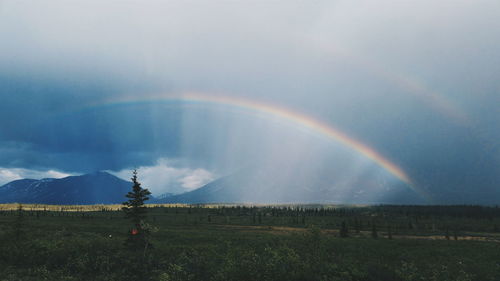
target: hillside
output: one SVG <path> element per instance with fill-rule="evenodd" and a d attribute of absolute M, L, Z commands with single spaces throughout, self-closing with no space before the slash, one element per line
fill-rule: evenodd
<path fill-rule="evenodd" d="M 79 176 L 74 176 L 58 179 L 48 178 L 39 180 L 27 179 L 17 180 L 6 184 L 0 187 L 0 203 L 29 203 L 52 204 L 115 204 L 125 201 L 125 194 L 131 189 L 131 183 L 123 180 L 106 172 L 96 172 Z"/>

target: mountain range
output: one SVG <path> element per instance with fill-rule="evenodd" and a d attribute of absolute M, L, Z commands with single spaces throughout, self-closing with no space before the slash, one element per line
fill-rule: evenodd
<path fill-rule="evenodd" d="M 302 173 L 298 172 L 291 175 L 276 175 L 277 170 L 261 169 L 245 169 L 220 178 L 206 185 L 192 191 L 176 195 L 169 193 L 162 194 L 152 198 L 148 203 L 264 203 L 271 204 L 276 203 L 386 203 L 411 204 L 422 203 L 422 199 L 407 187 L 401 184 L 389 184 L 375 175 L 368 175 L 345 181 L 339 180 L 340 176 L 330 171 L 318 174 Z M 125 194 L 131 190 L 132 183 L 121 179 L 106 172 L 96 172 L 94 173 L 57 179 L 50 178 L 38 180 L 32 179 L 23 179 L 10 182 L 0 187 L 0 203 L 10 203 L 67 204 L 118 204 L 126 201 Z"/>
<path fill-rule="evenodd" d="M 15 180 L 0 187 L 0 203 L 28 203 L 51 204 L 69 205 L 90 204 L 116 204 L 126 201 L 125 194 L 131 189 L 132 183 L 123 180 L 106 172 L 97 172 L 78 176 L 71 176 L 59 179 L 49 178 L 39 180 L 31 179 L 27 179 Z"/>

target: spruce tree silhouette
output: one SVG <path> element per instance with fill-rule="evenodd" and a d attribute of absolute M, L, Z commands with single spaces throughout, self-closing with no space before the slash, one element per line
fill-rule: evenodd
<path fill-rule="evenodd" d="M 150 191 L 141 187 L 141 185 L 138 181 L 137 174 L 137 170 L 134 170 L 132 180 L 133 183 L 132 190 L 125 195 L 129 200 L 123 203 L 124 207 L 122 207 L 126 217 L 131 220 L 133 227 L 129 232 L 126 242 L 127 245 L 134 249 L 144 249 L 144 255 L 149 244 L 149 235 L 150 230 L 145 220 L 147 217 L 147 209 L 144 204 L 145 201 L 149 200 Z"/>

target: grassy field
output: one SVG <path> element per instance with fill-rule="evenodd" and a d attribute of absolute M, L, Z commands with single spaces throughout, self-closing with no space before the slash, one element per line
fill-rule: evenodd
<path fill-rule="evenodd" d="M 150 205 L 148 222 L 158 230 L 151 235 L 152 247 L 145 252 L 128 249 L 124 244 L 131 226 L 117 205 L 71 206 L 23 205 L 20 212 L 17 204 L 0 205 L 0 280 L 361 280 L 365 281 L 418 280 L 476 280 L 481 281 L 500 280 L 500 210 L 495 207 L 463 206 L 331 206 L 309 205 L 290 206 L 182 205 Z M 340 230 L 344 224 L 346 237 L 341 237 Z"/>

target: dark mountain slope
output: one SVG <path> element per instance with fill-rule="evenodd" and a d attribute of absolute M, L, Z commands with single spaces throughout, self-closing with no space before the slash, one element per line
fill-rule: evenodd
<path fill-rule="evenodd" d="M 97 172 L 78 176 L 72 176 L 60 179 L 54 179 L 50 178 L 38 180 L 28 179 L 17 180 L 0 187 L 0 203 L 29 203 L 52 204 L 112 204 L 121 203 L 126 200 L 125 195 L 131 188 L 131 183 L 105 172 Z"/>

